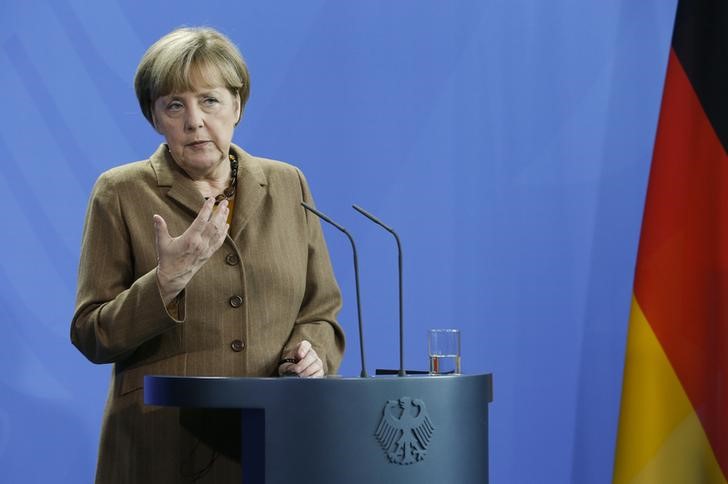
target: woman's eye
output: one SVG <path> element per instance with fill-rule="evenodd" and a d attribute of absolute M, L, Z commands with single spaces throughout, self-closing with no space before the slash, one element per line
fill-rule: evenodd
<path fill-rule="evenodd" d="M 219 102 L 218 99 L 212 97 L 208 97 L 203 100 L 204 104 L 208 105 L 209 106 L 216 104 Z"/>
<path fill-rule="evenodd" d="M 183 107 L 181 103 L 174 101 L 176 102 L 172 102 L 167 105 L 167 110 L 173 112 L 179 111 Z"/>

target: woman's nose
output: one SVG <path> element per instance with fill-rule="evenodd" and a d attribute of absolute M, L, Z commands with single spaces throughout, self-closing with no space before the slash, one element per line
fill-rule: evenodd
<path fill-rule="evenodd" d="M 204 126 L 204 117 L 202 111 L 197 107 L 193 105 L 186 110 L 185 125 L 185 129 L 191 131 L 195 130 Z"/>

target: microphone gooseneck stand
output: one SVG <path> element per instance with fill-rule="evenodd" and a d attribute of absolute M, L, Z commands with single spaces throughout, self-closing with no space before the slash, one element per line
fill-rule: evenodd
<path fill-rule="evenodd" d="M 318 210 L 304 202 L 300 202 L 303 207 L 342 232 L 347 236 L 351 244 L 353 254 L 354 272 L 355 277 L 356 299 L 358 319 L 359 338 L 360 346 L 361 368 L 360 376 L 363 378 L 368 377 L 365 362 L 364 342 L 362 316 L 360 297 L 360 290 L 358 264 L 357 250 L 353 238 L 347 230 L 343 227 Z"/>
<path fill-rule="evenodd" d="M 402 269 L 403 261 L 403 255 L 400 240 L 397 233 L 390 227 L 385 224 L 376 217 L 357 205 L 351 205 L 354 209 L 393 235 L 396 241 L 398 250 L 398 262 L 399 284 L 399 322 L 400 342 L 399 340 L 400 366 L 398 376 L 406 376 L 406 372 L 404 368 L 404 332 L 403 309 L 403 273 Z"/>

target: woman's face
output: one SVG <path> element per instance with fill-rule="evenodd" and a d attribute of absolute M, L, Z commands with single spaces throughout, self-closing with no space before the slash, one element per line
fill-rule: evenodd
<path fill-rule="evenodd" d="M 164 137 L 175 162 L 193 179 L 201 179 L 227 175 L 229 164 L 220 162 L 227 159 L 235 125 L 240 116 L 240 103 L 238 97 L 232 94 L 229 89 L 223 86 L 193 87 L 191 91 L 170 94 L 156 99 L 153 108 L 153 116 L 155 127 Z"/>

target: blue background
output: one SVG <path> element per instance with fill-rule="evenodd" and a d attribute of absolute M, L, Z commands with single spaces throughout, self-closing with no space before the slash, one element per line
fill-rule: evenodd
<path fill-rule="evenodd" d="M 0 365 L 0 467 L 5 483 L 91 482 L 110 367 L 91 365 L 68 342 L 81 230 L 88 196 L 96 176 L 110 167 L 149 156 L 160 141 L 138 110 L 131 81 L 139 58 L 151 43 L 176 26 L 208 24 L 226 32 L 242 49 L 252 73 L 252 96 L 235 140 L 250 152 L 298 164 L 308 177 L 319 207 L 350 228 L 359 242 L 369 369 L 397 366 L 396 252 L 394 240 L 349 208 L 358 203 L 399 229 L 405 248 L 406 363 L 409 368 L 426 368 L 426 329 L 436 326 L 462 328 L 464 372 L 493 372 L 496 398 L 491 407 L 491 480 L 495 483 L 610 483 L 632 280 L 645 192 L 675 9 L 675 0 L 303 1 L 45 1 L 0 1 L 0 202 L 3 214 L 0 268 Z M 326 228 L 326 235 L 346 303 L 340 317 L 350 339 L 341 374 L 358 375 L 356 317 L 348 241 Z"/>

